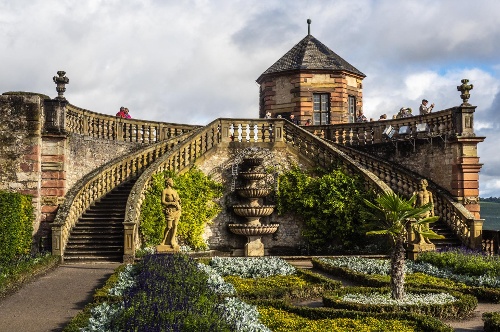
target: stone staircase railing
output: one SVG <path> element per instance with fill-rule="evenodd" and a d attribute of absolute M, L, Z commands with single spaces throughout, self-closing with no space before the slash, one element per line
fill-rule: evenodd
<path fill-rule="evenodd" d="M 194 165 L 195 161 L 199 158 L 205 155 L 221 142 L 221 120 L 216 120 L 202 128 L 196 129 L 191 133 L 189 138 L 166 153 L 152 164 L 137 180 L 132 189 L 127 204 L 124 225 L 124 262 L 133 262 L 135 255 L 135 250 L 140 244 L 139 227 L 141 208 L 147 192 L 151 185 L 152 176 L 167 170 L 179 172 Z"/>
<path fill-rule="evenodd" d="M 121 141 L 136 142 L 149 144 L 167 140 L 176 136 L 190 131 L 201 126 L 149 121 L 133 119 L 126 119 L 104 114 L 94 112 L 80 108 L 67 103 L 65 115 L 65 131 L 87 136 L 105 139 Z"/>
<path fill-rule="evenodd" d="M 447 191 L 443 189 L 432 181 L 428 180 L 429 185 L 427 189 L 433 193 L 435 210 L 435 215 L 441 216 L 444 221 L 453 231 L 466 247 L 481 249 L 481 239 L 482 221 L 476 221 L 473 215 L 461 204 L 456 202 Z M 386 161 L 372 155 L 344 146 L 338 146 L 338 148 L 348 155 L 366 169 L 370 170 L 379 178 L 383 180 L 391 187 L 393 191 L 405 197 L 410 197 L 418 190 L 418 186 L 421 176 L 402 167 Z"/>
<path fill-rule="evenodd" d="M 356 175 L 361 175 L 364 179 L 368 189 L 374 190 L 379 193 L 384 192 L 391 192 L 392 188 L 382 181 L 370 170 L 365 168 L 359 161 L 354 159 L 333 145 L 324 140 L 320 139 L 315 135 L 305 130 L 304 127 L 299 127 L 285 120 L 284 127 L 284 139 L 285 143 L 296 150 L 302 155 L 313 161 L 318 165 L 327 168 L 332 165 L 337 165 L 342 166 L 349 174 Z"/>
<path fill-rule="evenodd" d="M 66 194 L 64 203 L 60 206 L 54 221 L 51 225 L 52 229 L 52 254 L 63 257 L 66 244 L 68 240 L 71 229 L 75 225 L 79 218 L 87 209 L 90 205 L 120 184 L 140 174 L 157 159 L 190 135 L 189 132 L 170 139 L 151 145 L 139 151 L 123 157 L 118 158 L 108 163 L 88 174 L 78 181 Z"/>
<path fill-rule="evenodd" d="M 132 262 L 135 255 L 135 249 L 140 246 L 140 238 L 138 232 L 141 208 L 147 192 L 151 185 L 152 176 L 166 170 L 179 172 L 193 165 L 197 159 L 209 153 L 212 149 L 221 144 L 240 144 L 244 146 L 249 143 L 284 143 L 297 150 L 320 158 L 315 160 L 325 167 L 333 162 L 341 164 L 352 173 L 360 174 L 364 177 L 371 188 L 379 192 L 384 191 L 393 191 L 369 171 L 359 167 L 358 163 L 342 152 L 326 142 L 285 120 L 273 119 L 218 119 L 203 128 L 192 132 L 192 136 L 168 152 L 152 164 L 139 178 L 132 189 L 127 203 L 124 227 L 124 262 Z"/>
<path fill-rule="evenodd" d="M 393 139 L 421 138 L 444 137 L 454 136 L 462 133 L 457 133 L 454 115 L 459 109 L 459 107 L 455 107 L 422 116 L 421 115 L 406 118 L 366 122 L 316 126 L 305 126 L 304 129 L 311 132 L 316 135 L 329 141 L 343 145 L 368 145 L 380 143 L 385 143 Z M 408 131 L 405 130 L 402 134 L 399 133 L 400 129 L 406 125 Z M 394 131 L 391 135 L 388 129 L 390 125 Z M 383 135 L 386 130 L 389 135 Z"/>

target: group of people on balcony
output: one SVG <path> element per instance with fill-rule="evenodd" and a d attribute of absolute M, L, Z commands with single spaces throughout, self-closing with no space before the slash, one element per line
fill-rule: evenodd
<path fill-rule="evenodd" d="M 125 107 L 121 106 L 119 111 L 116 115 L 116 117 L 118 117 L 127 119 L 131 119 L 131 117 L 129 113 L 129 109 Z"/>
<path fill-rule="evenodd" d="M 419 115 L 423 115 L 431 113 L 434 107 L 434 103 L 428 106 L 428 100 L 424 99 L 423 99 L 421 104 L 419 108 Z M 412 109 L 408 107 L 402 107 L 397 114 L 393 116 L 393 119 L 397 119 L 410 117 L 414 116 L 412 113 Z M 356 119 L 356 122 L 368 122 L 368 118 L 364 115 L 362 110 L 360 110 Z M 386 114 L 382 114 L 379 119 L 379 121 L 388 119 Z M 370 119 L 371 122 L 374 119 Z"/>

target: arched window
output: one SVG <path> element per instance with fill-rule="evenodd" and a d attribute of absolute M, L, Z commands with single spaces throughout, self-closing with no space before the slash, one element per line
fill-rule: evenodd
<path fill-rule="evenodd" d="M 329 124 L 330 104 L 330 94 L 326 93 L 319 93 L 317 94 L 313 94 L 313 125 L 320 125 Z"/>

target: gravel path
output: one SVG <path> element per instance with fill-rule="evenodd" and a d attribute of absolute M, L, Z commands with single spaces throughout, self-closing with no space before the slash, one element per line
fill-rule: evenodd
<path fill-rule="evenodd" d="M 95 289 L 101 287 L 113 272 L 121 264 L 117 263 L 102 263 L 98 264 L 63 264 L 32 282 L 23 286 L 20 290 L 0 301 L 0 332 L 30 332 L 61 331 L 64 327 L 87 303 L 91 302 Z"/>

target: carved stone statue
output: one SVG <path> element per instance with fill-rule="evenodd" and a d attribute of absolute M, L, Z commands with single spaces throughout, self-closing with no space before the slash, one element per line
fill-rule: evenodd
<path fill-rule="evenodd" d="M 165 182 L 166 186 L 162 193 L 162 198 L 161 200 L 165 217 L 166 225 L 163 240 L 161 245 L 159 246 L 158 251 L 169 251 L 166 249 L 174 250 L 178 250 L 179 246 L 176 239 L 176 235 L 178 223 L 181 215 L 181 200 L 177 192 L 173 187 L 173 181 L 171 178 L 167 178 Z"/>
<path fill-rule="evenodd" d="M 418 191 L 415 192 L 416 196 L 415 206 L 419 207 L 429 203 L 431 203 L 432 207 L 429 211 L 425 212 L 422 216 L 422 218 L 426 218 L 434 215 L 434 207 L 433 194 L 427 190 L 428 182 L 426 179 L 421 179 L 419 185 Z M 421 234 L 419 239 L 418 243 L 422 244 L 424 243 L 431 244 L 430 240 L 425 238 Z M 429 224 L 427 223 L 422 225 L 422 231 L 429 231 Z"/>

